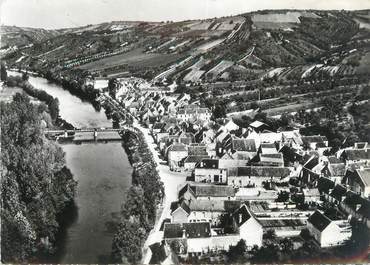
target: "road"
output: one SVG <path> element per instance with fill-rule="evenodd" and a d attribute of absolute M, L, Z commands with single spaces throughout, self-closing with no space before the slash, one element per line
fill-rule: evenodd
<path fill-rule="evenodd" d="M 170 218 L 170 207 L 172 202 L 177 200 L 178 193 L 178 189 L 182 187 L 186 181 L 187 172 L 174 172 L 170 171 L 168 166 L 165 164 L 166 162 L 159 157 L 159 153 L 156 149 L 157 145 L 155 144 L 153 139 L 148 128 L 142 127 L 135 119 L 133 126 L 142 132 L 155 161 L 157 164 L 157 169 L 162 182 L 163 182 L 165 190 L 165 196 L 164 201 L 162 207 L 163 209 L 160 216 L 151 232 L 150 233 L 143 247 L 143 257 L 142 264 L 149 264 L 151 257 L 151 252 L 149 248 L 150 245 L 156 242 L 160 242 L 163 237 L 163 232 L 159 231 L 162 223 L 165 218 Z"/>
<path fill-rule="evenodd" d="M 159 231 L 164 219 L 171 217 L 170 207 L 172 202 L 178 200 L 178 191 L 185 183 L 188 172 L 174 172 L 170 171 L 166 161 L 162 160 L 159 156 L 159 152 L 153 138 L 150 133 L 149 129 L 144 127 L 139 123 L 137 119 L 119 105 L 117 101 L 113 100 L 109 95 L 104 95 L 105 99 L 115 106 L 116 109 L 125 114 L 129 115 L 133 118 L 133 122 L 132 126 L 138 130 L 142 132 L 149 149 L 153 156 L 153 158 L 157 165 L 157 168 L 160 178 L 164 185 L 165 191 L 165 197 L 161 206 L 162 210 L 161 213 L 148 237 L 144 245 L 142 250 L 143 254 L 142 264 L 149 264 L 152 255 L 151 251 L 149 247 L 153 243 L 162 241 L 163 236 L 163 232 Z"/>

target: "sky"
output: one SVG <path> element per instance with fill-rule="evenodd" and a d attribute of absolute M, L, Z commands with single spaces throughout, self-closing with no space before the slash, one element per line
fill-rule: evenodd
<path fill-rule="evenodd" d="M 52 29 L 59 28 L 74 27 L 111 21 L 125 20 L 136 21 L 177 21 L 189 19 L 199 19 L 239 14 L 252 11 L 266 9 L 345 9 L 349 10 L 360 9 L 370 9 L 370 0 L 0 0 L 0 23 L 4 25 L 11 25 Z"/>

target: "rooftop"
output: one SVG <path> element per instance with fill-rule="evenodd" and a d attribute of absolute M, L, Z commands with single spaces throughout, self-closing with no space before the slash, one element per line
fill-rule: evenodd
<path fill-rule="evenodd" d="M 211 237 L 211 231 L 210 224 L 207 222 L 199 222 L 197 223 L 185 223 L 181 224 L 177 223 L 166 223 L 164 226 L 164 238 L 181 238 L 184 236 L 187 238 L 202 238 Z"/>
<path fill-rule="evenodd" d="M 230 168 L 228 172 L 230 177 L 231 176 L 246 177 L 250 176 L 261 177 L 267 177 L 284 178 L 290 175 L 291 171 L 289 168 L 283 167 L 259 167 L 253 166 L 251 167 L 242 167 Z"/>
<path fill-rule="evenodd" d="M 319 211 L 315 211 L 308 219 L 308 223 L 309 222 L 317 229 L 322 232 L 323 231 L 324 231 L 327 226 L 331 223 L 331 220 L 326 216 L 320 212 Z"/>

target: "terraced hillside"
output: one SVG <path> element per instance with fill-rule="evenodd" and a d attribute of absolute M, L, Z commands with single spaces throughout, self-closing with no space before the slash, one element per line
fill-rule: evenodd
<path fill-rule="evenodd" d="M 274 78 L 284 82 L 297 79 L 307 79 L 328 76 L 338 76 L 343 77 L 369 74 L 369 67 L 370 15 L 368 10 L 350 12 L 346 11 L 332 11 L 266 10 L 235 16 L 211 19 L 176 22 L 127 22 L 121 21 L 90 25 L 83 27 L 50 31 L 9 27 L 3 27 L 2 46 L 10 49 L 3 49 L 2 57 L 12 67 L 26 68 L 34 71 L 67 74 L 75 72 L 89 74 L 100 77 L 124 74 L 140 76 L 158 81 L 167 81 L 176 80 L 178 84 L 185 83 L 228 81 Z"/>

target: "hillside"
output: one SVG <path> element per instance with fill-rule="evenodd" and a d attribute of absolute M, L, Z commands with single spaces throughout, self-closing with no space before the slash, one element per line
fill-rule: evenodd
<path fill-rule="evenodd" d="M 31 29 L 2 26 L 2 57 L 10 66 L 26 68 L 40 72 L 48 71 L 61 73 L 82 72 L 96 76 L 114 76 L 135 75 L 156 81 L 175 80 L 179 83 L 188 83 L 221 81 L 250 80 L 264 78 L 275 78 L 284 82 L 299 78 L 306 79 L 317 76 L 349 76 L 369 74 L 370 11 L 334 11 L 267 10 L 226 17 L 203 20 L 196 20 L 177 22 L 112 22 L 76 28 L 53 30 Z"/>

